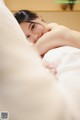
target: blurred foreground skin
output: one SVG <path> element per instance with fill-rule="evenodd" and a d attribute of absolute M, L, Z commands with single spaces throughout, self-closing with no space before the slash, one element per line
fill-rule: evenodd
<path fill-rule="evenodd" d="M 74 120 L 72 119 L 79 120 L 79 115 L 76 107 L 76 102 L 74 105 L 74 103 L 66 93 L 65 95 L 65 91 L 64 86 L 62 89 L 62 85 L 59 85 L 54 75 L 54 78 L 53 75 L 46 71 L 41 62 L 41 60 L 35 50 L 30 47 L 23 33 L 18 24 L 11 13 L 1 1 L 0 2 L 0 111 L 8 111 L 9 113 L 10 120 Z"/>

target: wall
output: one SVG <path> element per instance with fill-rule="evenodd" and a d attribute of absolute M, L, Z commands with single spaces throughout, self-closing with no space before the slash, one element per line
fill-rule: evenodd
<path fill-rule="evenodd" d="M 63 1 L 61 0 L 4 0 L 6 4 L 9 8 L 11 11 L 16 11 L 22 9 L 28 9 L 36 11 L 61 11 L 62 9 L 61 8 L 61 4 L 58 3 L 58 1 Z M 80 1 L 80 0 L 76 0 L 77 1 L 77 5 L 76 3 L 74 7 L 75 12 L 76 10 L 80 10 L 80 3 L 79 5 Z M 66 0 L 62 0 L 64 1 Z"/>
<path fill-rule="evenodd" d="M 47 22 L 57 22 L 58 23 L 66 26 L 76 30 L 79 31 L 80 31 L 80 12 L 58 12 L 60 11 L 56 12 L 57 11 L 53 12 L 36 12 L 39 14 L 44 17 L 42 18 Z"/>
<path fill-rule="evenodd" d="M 57 23 L 65 25 L 73 29 L 80 31 L 80 4 L 75 4 L 74 9 L 73 11 L 70 11 L 68 7 L 67 11 L 63 11 L 61 8 L 60 4 L 56 4 L 55 1 L 57 0 L 4 0 L 5 2 L 5 3 L 12 12 L 15 12 L 21 9 L 27 9 L 32 10 L 38 13 L 42 16 L 43 16 L 45 21 L 48 22 L 57 22 Z"/>

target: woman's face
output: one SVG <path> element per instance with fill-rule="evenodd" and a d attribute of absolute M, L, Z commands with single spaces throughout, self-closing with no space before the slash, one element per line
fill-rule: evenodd
<path fill-rule="evenodd" d="M 38 19 L 33 20 L 30 22 L 24 22 L 20 23 L 20 27 L 21 27 L 25 35 L 29 42 L 32 42 L 33 44 L 36 43 L 39 38 L 44 34 L 49 31 L 48 26 L 49 25 L 44 22 L 39 18 L 36 18 Z"/>

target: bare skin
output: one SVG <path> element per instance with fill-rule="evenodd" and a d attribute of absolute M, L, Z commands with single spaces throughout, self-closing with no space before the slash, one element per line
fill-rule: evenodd
<path fill-rule="evenodd" d="M 35 44 L 34 46 L 36 47 L 40 55 L 44 55 L 47 51 L 53 48 L 61 47 L 62 46 L 67 46 L 65 45 L 74 47 L 79 48 L 80 48 L 80 32 L 75 31 L 68 28 L 67 27 L 56 24 L 52 24 L 54 23 L 50 24 L 49 25 L 50 29 L 51 27 L 51 31 L 50 31 L 45 34 L 39 39 L 38 40 Z"/>

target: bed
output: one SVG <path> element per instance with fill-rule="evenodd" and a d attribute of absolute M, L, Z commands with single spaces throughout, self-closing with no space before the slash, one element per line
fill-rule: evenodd
<path fill-rule="evenodd" d="M 8 111 L 9 113 L 9 119 L 12 120 L 64 120 L 80 120 L 80 50 L 76 49 L 76 50 L 69 48 L 68 47 L 69 51 L 67 51 L 67 48 L 63 48 L 61 50 L 65 49 L 65 51 L 60 58 L 64 61 L 58 65 L 57 68 L 58 72 L 57 76 L 54 76 L 46 71 L 46 69 L 42 66 L 42 62 L 36 51 L 31 48 L 26 40 L 25 36 L 22 31 L 20 27 L 10 11 L 9 10 L 4 4 L 1 0 L 0 1 L 0 111 Z M 51 56 L 49 59 L 50 62 L 54 61 Z M 45 57 L 46 60 L 48 57 L 48 53 Z M 57 53 L 58 49 L 54 51 Z M 67 54 L 67 52 L 70 52 L 70 54 Z M 55 57 L 56 59 L 55 53 L 54 55 Z M 62 59 L 63 57 L 64 55 L 64 59 Z"/>

